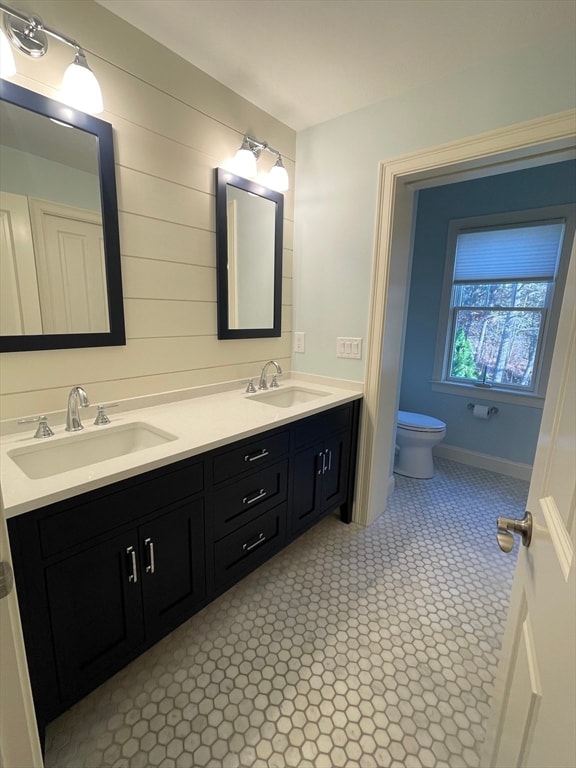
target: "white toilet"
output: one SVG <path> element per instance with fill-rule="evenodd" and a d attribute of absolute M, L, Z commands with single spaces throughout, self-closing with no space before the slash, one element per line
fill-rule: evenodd
<path fill-rule="evenodd" d="M 443 440 L 446 434 L 446 424 L 440 420 L 426 415 L 398 410 L 396 437 L 396 443 L 398 447 L 394 470 L 398 474 L 414 478 L 424 479 L 433 477 L 434 471 L 432 448 Z"/>

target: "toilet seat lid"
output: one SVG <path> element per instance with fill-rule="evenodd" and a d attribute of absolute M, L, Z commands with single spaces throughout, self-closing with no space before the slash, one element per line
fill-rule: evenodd
<path fill-rule="evenodd" d="M 446 424 L 440 420 L 433 417 L 422 414 L 403 411 L 398 411 L 397 425 L 403 428 L 415 431 L 430 432 L 441 431 L 446 428 Z"/>

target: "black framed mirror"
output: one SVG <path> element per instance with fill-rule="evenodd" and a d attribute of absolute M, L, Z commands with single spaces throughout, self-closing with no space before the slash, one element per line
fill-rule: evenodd
<path fill-rule="evenodd" d="M 120 345 L 125 344 L 125 334 L 112 125 L 104 121 L 11 83 L 0 79 L 0 351 L 7 352 Z"/>
<path fill-rule="evenodd" d="M 281 333 L 283 198 L 282 194 L 236 175 L 219 167 L 216 171 L 216 234 L 218 339 L 229 339 L 279 337 Z"/>

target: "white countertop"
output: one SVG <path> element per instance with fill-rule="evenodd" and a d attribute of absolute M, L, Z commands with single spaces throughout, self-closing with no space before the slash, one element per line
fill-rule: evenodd
<path fill-rule="evenodd" d="M 33 438 L 34 425 L 26 425 L 26 432 L 8 435 L 0 439 L 0 483 L 2 490 L 4 513 L 7 518 L 143 473 L 320 412 L 362 397 L 360 391 L 291 378 L 273 392 L 278 392 L 295 386 L 323 392 L 323 396 L 308 402 L 286 407 L 278 407 L 255 400 L 238 388 L 145 407 L 127 410 L 115 409 L 109 411 L 111 425 L 93 426 L 95 409 L 79 409 L 85 429 L 76 433 L 65 432 L 64 424 L 51 424 L 55 437 L 39 440 Z M 58 443 L 123 425 L 142 422 L 153 428 L 171 433 L 176 439 L 166 443 L 40 479 L 30 479 L 8 455 L 11 450 Z"/>

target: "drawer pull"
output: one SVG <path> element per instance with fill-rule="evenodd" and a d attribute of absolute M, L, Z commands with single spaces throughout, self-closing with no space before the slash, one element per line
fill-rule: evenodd
<path fill-rule="evenodd" d="M 153 541 L 149 538 L 144 540 L 144 545 L 147 551 L 148 561 L 146 567 L 146 573 L 154 574 L 155 570 L 155 560 L 154 545 Z"/>
<path fill-rule="evenodd" d="M 252 462 L 263 458 L 269 455 L 268 450 L 264 448 L 257 453 L 252 454 L 248 454 L 244 456 L 244 462 Z"/>
<path fill-rule="evenodd" d="M 246 543 L 243 544 L 243 550 L 248 552 L 254 549 L 266 541 L 266 536 L 262 533 L 260 533 L 257 539 L 250 544 Z"/>
<path fill-rule="evenodd" d="M 256 495 L 252 496 L 253 497 L 247 496 L 242 499 L 243 504 L 250 505 L 263 498 L 267 495 L 267 491 L 264 489 L 259 489 L 259 491 L 255 491 Z"/>
<path fill-rule="evenodd" d="M 137 568 L 136 553 L 134 547 L 129 546 L 126 550 L 129 560 L 130 571 L 128 577 L 128 581 L 135 584 L 138 580 L 138 573 Z"/>

